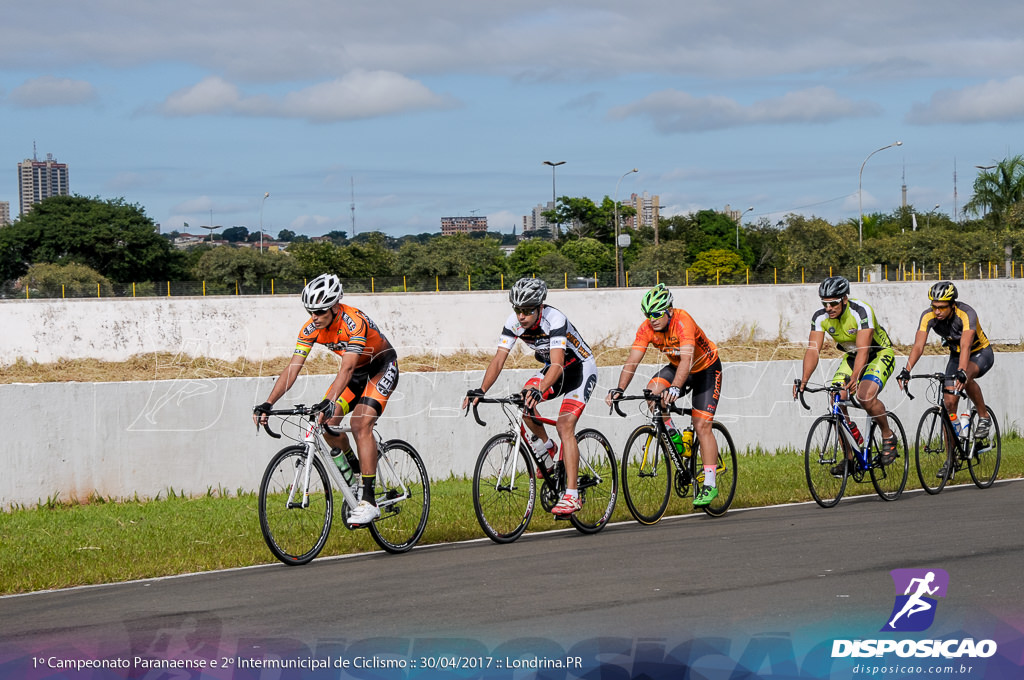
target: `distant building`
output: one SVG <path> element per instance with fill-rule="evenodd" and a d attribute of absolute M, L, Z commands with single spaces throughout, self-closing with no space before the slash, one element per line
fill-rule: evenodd
<path fill-rule="evenodd" d="M 52 196 L 63 195 L 69 195 L 69 185 L 68 166 L 63 163 L 58 163 L 51 154 L 47 154 L 45 162 L 34 159 L 26 159 L 18 165 L 18 175 L 20 198 L 20 215 L 26 215 L 31 209 L 32 205 Z"/>
<path fill-rule="evenodd" d="M 554 233 L 555 224 L 551 223 L 543 216 L 543 212 L 554 210 L 556 206 L 551 201 L 546 204 L 539 204 L 533 208 L 530 214 L 523 217 L 523 231 L 522 238 L 527 239 L 534 236 L 533 232 L 542 231 Z"/>
<path fill-rule="evenodd" d="M 657 195 L 651 195 L 645 191 L 641 196 L 635 193 L 631 194 L 628 204 L 635 209 L 636 215 L 632 217 L 630 226 L 634 229 L 638 229 L 641 227 L 648 227 L 655 228 L 660 218 L 660 207 L 659 202 L 661 198 Z"/>
<path fill-rule="evenodd" d="M 487 218 L 478 216 L 466 216 L 462 217 L 441 217 L 441 231 L 442 235 L 462 234 L 487 231 Z"/>
<path fill-rule="evenodd" d="M 9 202 L 5 201 L 0 201 L 0 227 L 7 226 L 11 224 L 10 215 L 10 206 Z"/>

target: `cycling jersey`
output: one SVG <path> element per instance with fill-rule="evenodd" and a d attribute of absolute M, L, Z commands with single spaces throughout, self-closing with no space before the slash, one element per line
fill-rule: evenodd
<path fill-rule="evenodd" d="M 709 368 L 718 358 L 717 347 L 705 334 L 688 313 L 681 309 L 673 308 L 668 326 L 662 332 L 655 331 L 652 326 L 650 320 L 646 320 L 640 325 L 631 349 L 644 351 L 649 345 L 653 345 L 666 355 L 672 366 L 678 367 L 680 360 L 680 349 L 685 346 L 694 346 L 694 352 L 690 372 L 698 372 Z"/>
<path fill-rule="evenodd" d="M 370 318 L 359 309 L 342 304 L 332 323 L 326 329 L 318 330 L 311 318 L 299 333 L 294 353 L 307 358 L 314 344 L 318 343 L 340 356 L 349 353 L 359 355 L 353 375 L 367 375 L 379 373 L 382 368 L 397 358 L 397 354 L 388 340 Z"/>
<path fill-rule="evenodd" d="M 933 310 L 929 308 L 920 316 L 919 331 L 934 330 L 941 339 L 943 345 L 950 348 L 953 353 L 959 354 L 961 350 L 960 343 L 964 329 L 976 331 L 969 353 L 973 354 L 989 346 L 990 343 L 982 328 L 976 312 L 972 307 L 962 302 L 953 303 L 952 312 L 945 320 L 938 320 Z"/>
<path fill-rule="evenodd" d="M 858 331 L 872 328 L 871 344 L 869 348 L 869 362 L 875 358 L 879 351 L 892 348 L 892 343 L 885 329 L 877 322 L 873 309 L 866 303 L 853 299 L 848 299 L 848 303 L 840 316 L 832 320 L 824 308 L 819 309 L 812 315 L 811 331 L 823 331 L 831 336 L 840 350 L 849 354 L 856 354 L 858 350 L 856 339 Z"/>
<path fill-rule="evenodd" d="M 546 365 L 550 364 L 550 349 L 563 349 L 565 353 L 564 367 L 568 367 L 572 362 L 592 360 L 593 352 L 576 329 L 561 311 L 547 305 L 542 305 L 539 312 L 540 318 L 533 328 L 522 327 L 515 313 L 509 316 L 499 337 L 498 346 L 510 351 L 517 338 L 522 340 L 534 353 L 537 360 Z"/>

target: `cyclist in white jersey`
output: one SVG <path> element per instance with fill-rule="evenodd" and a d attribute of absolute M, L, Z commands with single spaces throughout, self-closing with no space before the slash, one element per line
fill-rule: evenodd
<path fill-rule="evenodd" d="M 514 310 L 506 321 L 499 338 L 497 351 L 485 372 L 479 389 L 470 390 L 463 402 L 463 408 L 485 394 L 497 379 L 516 340 L 520 339 L 533 350 L 538 361 L 544 365 L 539 372 L 527 381 L 522 392 L 528 408 L 533 410 L 540 402 L 563 396 L 556 427 L 561 444 L 566 480 L 566 493 L 550 511 L 557 516 L 567 517 L 581 508 L 577 483 L 579 452 L 575 438 L 576 424 L 597 383 L 597 369 L 592 350 L 562 312 L 544 303 L 547 293 L 547 285 L 540 279 L 523 278 L 516 282 L 510 291 L 509 298 Z M 524 423 L 553 458 L 557 453 L 542 424 L 525 417 Z"/>

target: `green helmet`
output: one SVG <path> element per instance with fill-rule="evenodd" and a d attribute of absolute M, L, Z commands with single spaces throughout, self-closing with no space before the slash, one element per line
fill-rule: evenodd
<path fill-rule="evenodd" d="M 644 315 L 649 318 L 658 318 L 672 308 L 673 304 L 673 298 L 672 294 L 664 284 L 659 284 L 648 291 L 644 296 L 641 302 L 641 308 Z"/>

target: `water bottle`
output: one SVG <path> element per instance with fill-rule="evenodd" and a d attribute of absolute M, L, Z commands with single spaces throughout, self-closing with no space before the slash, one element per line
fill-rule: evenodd
<path fill-rule="evenodd" d="M 673 427 L 668 430 L 669 438 L 677 452 L 682 455 L 686 455 L 685 451 L 686 447 L 683 437 L 679 431 Z"/>
<path fill-rule="evenodd" d="M 331 450 L 332 459 L 341 473 L 346 484 L 351 485 L 354 480 L 354 474 L 347 456 L 341 453 L 339 449 L 335 448 Z"/>
<path fill-rule="evenodd" d="M 955 413 L 950 413 L 949 418 L 956 435 L 961 435 L 961 425 L 960 421 Z"/>
<path fill-rule="evenodd" d="M 863 439 L 858 427 L 852 419 L 848 419 L 847 424 L 854 439 L 858 447 L 863 446 Z"/>
<path fill-rule="evenodd" d="M 555 463 L 554 454 L 554 443 L 549 440 L 545 442 L 535 435 L 531 437 L 531 446 L 537 459 L 544 465 L 545 469 L 550 470 L 554 467 Z"/>
<path fill-rule="evenodd" d="M 694 437 L 694 431 L 690 428 L 688 428 L 682 432 L 682 440 L 683 446 L 682 455 L 689 458 L 692 452 Z"/>
<path fill-rule="evenodd" d="M 958 430 L 961 438 L 965 439 L 969 438 L 970 418 L 970 414 L 966 413 L 961 413 L 959 417 L 959 426 Z"/>

